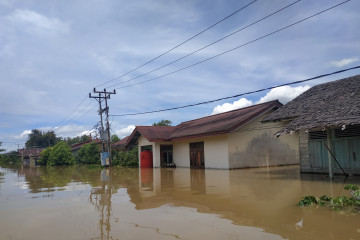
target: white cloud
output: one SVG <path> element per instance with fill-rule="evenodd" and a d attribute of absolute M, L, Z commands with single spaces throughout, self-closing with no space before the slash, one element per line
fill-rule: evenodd
<path fill-rule="evenodd" d="M 285 104 L 310 88 L 311 87 L 307 85 L 305 86 L 292 87 L 290 86 L 284 86 L 272 89 L 263 97 L 261 97 L 259 101 L 255 102 L 258 103 L 262 103 L 274 100 L 278 100 L 282 103 Z"/>
<path fill-rule="evenodd" d="M 19 140 L 22 139 L 26 139 L 31 132 L 31 130 L 25 130 L 19 135 L 14 137 L 14 138 Z"/>
<path fill-rule="evenodd" d="M 31 25 L 35 27 L 40 30 L 42 30 L 54 32 L 65 33 L 69 31 L 69 24 L 63 22 L 57 18 L 50 18 L 33 11 L 25 9 L 16 9 L 9 17 L 10 20 L 20 23 L 26 23 Z"/>
<path fill-rule="evenodd" d="M 213 110 L 212 115 L 237 109 L 249 106 L 250 106 L 254 103 L 252 101 L 245 98 L 242 98 L 238 100 L 233 102 L 234 103 L 225 103 L 221 105 L 217 105 Z"/>
<path fill-rule="evenodd" d="M 272 89 L 263 97 L 261 97 L 259 101 L 255 102 L 255 104 L 263 103 L 266 102 L 274 100 L 278 100 L 282 103 L 285 104 L 310 88 L 311 87 L 307 85 L 305 86 L 292 87 L 290 86 L 285 86 Z M 252 101 L 245 98 L 242 98 L 232 103 L 225 103 L 221 105 L 217 105 L 213 110 L 212 115 L 237 109 L 253 105 Z"/>
<path fill-rule="evenodd" d="M 337 67 L 343 67 L 352 63 L 359 61 L 359 58 L 346 58 L 348 59 L 343 59 L 339 61 L 333 61 L 332 60 L 331 65 L 333 65 Z"/>
<path fill-rule="evenodd" d="M 69 125 L 68 125 L 57 127 L 54 129 L 50 127 L 43 128 L 39 128 L 44 131 L 49 131 L 53 130 L 56 133 L 57 137 L 73 137 L 80 136 L 86 133 L 88 133 L 88 130 L 83 126 L 71 124 Z"/>
<path fill-rule="evenodd" d="M 118 130 L 115 130 L 115 134 L 121 139 L 123 139 L 125 137 L 129 136 L 135 128 L 135 125 L 130 125 L 126 127 Z"/>

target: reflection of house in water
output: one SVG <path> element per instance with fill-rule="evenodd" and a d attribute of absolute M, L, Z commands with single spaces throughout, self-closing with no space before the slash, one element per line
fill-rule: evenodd
<path fill-rule="evenodd" d="M 302 197 L 304 188 L 318 186 L 320 192 L 324 192 L 324 186 L 329 186 L 328 182 L 300 181 L 299 167 L 277 167 L 275 168 L 266 168 L 228 171 L 224 170 L 205 170 L 180 168 L 174 169 L 140 169 L 139 186 L 140 198 L 132 200 L 138 210 L 156 208 L 169 204 L 175 206 L 193 208 L 202 213 L 217 214 L 222 218 L 231 220 L 236 225 L 263 228 L 265 232 L 277 234 L 286 239 L 302 239 L 294 236 L 305 236 L 307 232 L 316 232 L 318 227 L 324 227 L 329 223 L 327 231 L 318 232 L 319 239 L 325 238 L 328 233 L 341 238 L 338 232 L 331 233 L 331 228 L 336 229 L 338 225 L 335 220 L 328 222 L 326 216 L 337 213 L 327 209 L 306 209 L 295 206 Z M 356 231 L 356 215 L 350 220 L 344 219 L 350 232 L 344 234 L 353 235 Z M 331 186 L 331 191 L 337 192 L 343 188 L 342 184 Z M 148 181 L 153 178 L 152 187 Z M 323 214 L 313 211 L 321 211 L 325 210 Z M 330 189 L 327 188 L 324 194 Z"/>

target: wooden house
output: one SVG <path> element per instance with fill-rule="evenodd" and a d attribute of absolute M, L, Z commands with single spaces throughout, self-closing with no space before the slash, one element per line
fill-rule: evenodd
<path fill-rule="evenodd" d="M 299 147 L 301 172 L 310 172 L 329 173 L 330 177 L 334 173 L 342 173 L 342 169 L 348 174 L 360 174 L 360 75 L 359 75 L 314 86 L 265 118 L 263 122 L 287 122 L 288 124 L 276 134 L 281 137 L 289 133 L 299 139 Z"/>
<path fill-rule="evenodd" d="M 141 165 L 141 153 L 145 151 L 151 152 L 152 164 L 153 167 L 167 167 L 172 166 L 198 168 L 230 169 L 295 164 L 299 164 L 298 144 L 298 140 L 290 137 L 277 138 L 274 134 L 286 125 L 283 123 L 272 123 L 262 124 L 261 120 L 283 105 L 277 101 L 268 102 L 256 105 L 231 111 L 184 122 L 176 126 L 137 126 L 127 140 L 126 144 L 133 145 L 137 144 L 139 149 L 139 164 Z"/>

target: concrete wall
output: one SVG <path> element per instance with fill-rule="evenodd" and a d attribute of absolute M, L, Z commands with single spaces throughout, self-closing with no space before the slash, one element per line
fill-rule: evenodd
<path fill-rule="evenodd" d="M 141 136 L 140 136 L 138 140 L 139 164 L 140 167 L 140 160 L 141 148 L 142 146 L 146 146 L 150 145 L 152 146 L 153 162 L 153 167 L 160 167 L 160 144 L 158 143 L 148 141 L 145 137 Z"/>
<path fill-rule="evenodd" d="M 234 131 L 228 135 L 229 149 L 229 168 L 240 168 L 255 167 L 299 164 L 299 138 L 298 134 L 291 135 L 287 134 L 277 138 L 274 134 L 285 126 L 288 123 L 277 122 L 265 123 L 261 123 L 261 120 L 267 116 L 271 112 L 264 114 Z"/>
<path fill-rule="evenodd" d="M 176 166 L 179 167 L 190 167 L 190 157 L 189 146 L 189 142 L 185 141 L 179 141 L 173 143 L 173 160 Z"/>
<path fill-rule="evenodd" d="M 204 142 L 204 148 L 205 168 L 229 169 L 228 156 L 227 135 L 218 136 L 199 138 L 195 138 L 187 140 L 179 141 L 173 143 L 173 151 L 174 163 L 179 167 L 190 167 L 190 149 L 189 144 L 196 142 Z"/>
<path fill-rule="evenodd" d="M 299 133 L 299 145 L 300 163 L 300 169 L 303 173 L 304 172 L 312 171 L 309 154 L 309 149 L 308 134 L 305 133 L 305 130 L 300 130 Z"/>

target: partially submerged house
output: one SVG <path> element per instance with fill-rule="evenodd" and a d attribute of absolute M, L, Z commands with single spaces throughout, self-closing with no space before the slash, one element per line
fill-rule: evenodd
<path fill-rule="evenodd" d="M 163 167 L 175 165 L 179 167 L 229 169 L 267 166 L 297 164 L 299 163 L 298 140 L 291 137 L 276 138 L 275 133 L 284 127 L 286 123 L 272 123 L 262 124 L 261 120 L 283 105 L 277 101 L 268 102 L 256 105 L 231 111 L 184 122 L 176 126 L 137 126 L 127 140 L 126 144 L 133 145 L 137 144 L 139 149 L 139 164 L 141 164 L 141 153 L 145 151 L 151 151 L 152 165 L 155 167 Z"/>
<path fill-rule="evenodd" d="M 46 148 L 35 148 L 27 149 L 23 148 L 25 149 L 19 149 L 19 155 L 22 161 L 23 165 L 29 166 L 33 167 L 37 165 L 37 162 L 40 158 L 40 153 Z"/>
<path fill-rule="evenodd" d="M 318 85 L 316 85 L 297 97 L 264 119 L 264 122 L 289 122 L 286 126 L 277 133 L 280 138 L 288 133 L 296 133 L 296 138 L 299 134 L 299 145 L 301 172 L 310 172 L 329 173 L 330 177 L 334 173 L 341 173 L 343 168 L 345 172 L 355 174 L 360 174 L 360 75 L 351 77 Z"/>

